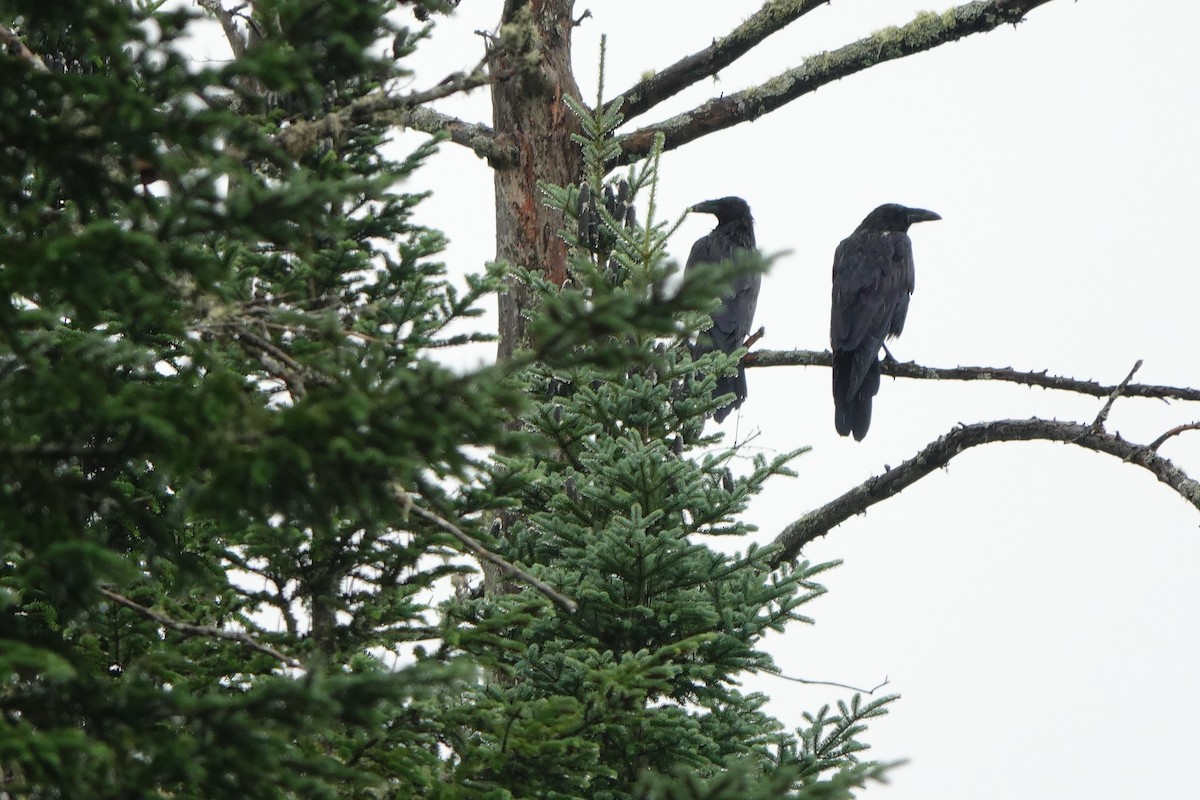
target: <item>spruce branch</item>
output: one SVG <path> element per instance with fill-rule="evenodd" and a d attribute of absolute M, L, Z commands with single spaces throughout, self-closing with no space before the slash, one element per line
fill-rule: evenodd
<path fill-rule="evenodd" d="M 476 539 L 468 534 L 459 527 L 435 513 L 416 504 L 410 494 L 397 486 L 395 490 L 405 512 L 414 514 L 430 522 L 451 535 L 467 548 L 476 557 L 493 565 L 503 574 L 530 585 L 568 613 L 575 613 L 578 609 L 577 603 L 527 571 L 486 548 Z"/>
<path fill-rule="evenodd" d="M 297 668 L 304 667 L 300 662 L 263 643 L 259 642 L 244 632 L 227 630 L 209 626 L 197 625 L 180 621 L 142 605 L 125 596 L 104 587 L 98 587 L 99 592 L 112 601 L 124 606 L 153 621 L 187 636 L 197 636 L 209 638 L 217 638 L 241 644 L 251 650 L 265 654 L 290 667 Z"/>
<path fill-rule="evenodd" d="M 817 7 L 826 4 L 829 0 L 771 0 L 727 35 L 714 39 L 710 46 L 684 57 L 673 64 L 644 78 L 621 93 L 625 98 L 625 117 L 630 119 L 650 110 L 660 103 L 736 61 L 767 38 Z"/>
<path fill-rule="evenodd" d="M 1082 423 L 1031 418 L 1026 420 L 1003 420 L 961 425 L 928 445 L 913 457 L 901 464 L 869 479 L 840 496 L 789 524 L 775 539 L 781 550 L 773 556 L 772 565 L 777 566 L 796 557 L 807 543 L 827 534 L 831 529 L 873 505 L 897 494 L 927 475 L 947 465 L 952 458 L 971 447 L 997 442 L 1042 440 L 1074 445 L 1113 456 L 1146 469 L 1195 507 L 1200 510 L 1200 484 L 1172 462 L 1156 453 L 1154 445 L 1138 444 Z"/>
<path fill-rule="evenodd" d="M 1146 384 L 1128 384 L 1123 387 L 1104 385 L 1098 382 L 1048 374 L 1048 371 L 1032 372 L 1015 370 L 1010 367 L 961 366 L 949 368 L 924 366 L 913 362 L 897 362 L 884 359 L 881 363 L 881 373 L 893 377 L 926 380 L 958 380 L 963 381 L 992 380 L 1073 392 L 1101 398 L 1109 397 L 1119 387 L 1123 396 L 1169 400 L 1200 401 L 1200 389 L 1196 388 Z M 792 351 L 761 350 L 748 354 L 742 361 L 748 367 L 812 366 L 831 367 L 832 356 L 829 351 L 796 350 Z"/>
<path fill-rule="evenodd" d="M 744 122 L 752 121 L 832 82 L 884 62 L 919 53 L 973 34 L 987 32 L 1005 24 L 1018 24 L 1029 11 L 1051 0 L 978 0 L 951 9 L 940 15 L 930 12 L 921 13 L 907 25 L 887 28 L 836 50 L 811 56 L 798 67 L 786 71 L 757 86 L 714 99 L 665 121 L 647 126 L 630 133 L 622 143 L 623 152 L 618 164 L 629 164 L 648 153 L 655 136 L 660 133 L 666 136 L 665 150 L 672 150 L 704 136 Z"/>

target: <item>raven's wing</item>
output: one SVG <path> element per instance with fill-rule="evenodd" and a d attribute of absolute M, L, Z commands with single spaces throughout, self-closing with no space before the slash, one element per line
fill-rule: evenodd
<path fill-rule="evenodd" d="M 831 344 L 834 350 L 855 350 L 865 346 L 871 348 L 873 357 L 885 337 L 898 335 L 902 330 L 915 280 L 911 244 L 908 234 L 897 232 L 864 232 L 852 235 L 839 244 L 834 258 L 831 321 Z"/>
<path fill-rule="evenodd" d="M 709 330 L 714 343 L 724 353 L 729 353 L 741 346 L 751 329 L 761 285 L 761 273 L 756 271 L 741 274 L 736 277 L 728 292 L 722 292 L 722 304 L 712 313 L 713 327 Z M 715 230 L 695 242 L 690 253 L 685 269 L 690 269 L 695 263 L 718 263 L 735 258 L 739 249 L 746 249 L 728 237 Z"/>

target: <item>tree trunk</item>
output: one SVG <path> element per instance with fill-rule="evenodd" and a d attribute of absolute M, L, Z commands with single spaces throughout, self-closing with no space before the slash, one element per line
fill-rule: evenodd
<path fill-rule="evenodd" d="M 517 33 L 502 31 L 502 38 L 532 41 L 532 51 L 516 53 L 506 47 L 497 50 L 492 69 L 513 74 L 512 79 L 495 82 L 492 89 L 494 130 L 497 137 L 515 144 L 516 163 L 495 168 L 497 259 L 540 272 L 560 286 L 566 278 L 566 246 L 558 236 L 563 216 L 543 203 L 539 182 L 569 185 L 578 182 L 582 168 L 580 149 L 569 137 L 580 130 L 577 120 L 563 102 L 564 95 L 580 98 L 571 65 L 572 0 L 510 0 L 506 3 L 502 25 L 519 27 Z M 499 333 L 498 358 L 505 359 L 527 342 L 527 311 L 536 300 L 528 286 L 514 280 L 499 298 Z"/>

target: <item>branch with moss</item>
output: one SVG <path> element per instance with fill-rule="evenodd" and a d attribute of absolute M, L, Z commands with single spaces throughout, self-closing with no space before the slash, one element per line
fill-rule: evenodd
<path fill-rule="evenodd" d="M 714 40 L 710 46 L 684 57 L 673 64 L 644 78 L 621 94 L 624 98 L 622 112 L 626 121 L 639 115 L 703 79 L 712 76 L 744 55 L 767 38 L 819 6 L 827 4 L 829 0 L 771 0 L 726 36 Z"/>
<path fill-rule="evenodd" d="M 950 9 L 942 14 L 923 12 L 907 25 L 887 28 L 839 49 L 810 57 L 800 66 L 782 73 L 760 85 L 732 94 L 713 99 L 696 108 L 661 122 L 634 131 L 623 140 L 618 165 L 630 164 L 648 154 L 657 133 L 665 134 L 665 150 L 671 150 L 707 135 L 755 119 L 832 82 L 882 63 L 926 51 L 973 34 L 987 32 L 1005 24 L 1018 24 L 1030 10 L 1051 0 L 979 0 Z"/>
<path fill-rule="evenodd" d="M 1111 395 L 1118 387 L 1089 380 L 1082 380 L 1049 374 L 1045 370 L 1038 372 L 1025 372 L 1006 367 L 961 366 L 949 368 L 923 366 L 914 362 L 898 362 L 885 359 L 881 364 L 881 373 L 893 377 L 926 380 L 951 380 L 968 381 L 991 380 L 1072 392 L 1103 398 Z M 832 358 L 830 351 L 795 350 L 791 351 L 759 350 L 746 355 L 742 363 L 748 367 L 810 366 L 831 367 Z M 1148 384 L 1131 384 L 1121 389 L 1122 396 L 1171 400 L 1200 401 L 1200 389 Z"/>
<path fill-rule="evenodd" d="M 1074 445 L 1097 452 L 1105 453 L 1148 470 L 1200 511 L 1200 484 L 1172 462 L 1155 452 L 1163 437 L 1149 445 L 1130 442 L 1093 424 L 1031 418 L 1026 420 L 1003 420 L 966 425 L 956 428 L 928 445 L 904 463 L 871 478 L 835 499 L 792 522 L 774 539 L 780 550 L 773 556 L 772 564 L 776 566 L 796 558 L 804 546 L 853 516 L 865 512 L 870 506 L 896 495 L 927 475 L 946 466 L 952 458 L 971 447 L 998 442 L 1042 440 Z"/>
<path fill-rule="evenodd" d="M 276 134 L 276 141 L 294 157 L 306 152 L 323 139 L 339 140 L 351 126 L 368 122 L 382 122 L 402 128 L 409 128 L 433 135 L 445 134 L 451 142 L 467 147 L 496 167 L 515 163 L 517 156 L 515 144 L 504 141 L 483 123 L 470 123 L 427 107 L 422 104 L 456 93 L 487 84 L 492 80 L 486 73 L 478 71 L 470 74 L 457 73 L 431 89 L 400 95 L 374 94 L 359 99 L 344 108 L 313 121 L 298 121 Z"/>

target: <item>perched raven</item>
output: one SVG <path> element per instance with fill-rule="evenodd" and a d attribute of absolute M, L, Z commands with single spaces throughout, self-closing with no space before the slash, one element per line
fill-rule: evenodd
<path fill-rule="evenodd" d="M 878 356 L 885 339 L 897 336 L 902 332 L 915 279 L 912 246 L 907 231 L 912 223 L 942 219 L 936 212 L 886 203 L 873 210 L 851 235 L 842 241 L 836 249 L 833 267 L 831 327 L 831 345 L 833 356 L 833 390 L 836 430 L 842 436 L 852 434 L 860 442 L 869 430 L 873 397 L 880 387 L 880 364 Z"/>
<path fill-rule="evenodd" d="M 690 211 L 716 215 L 718 224 L 711 232 L 694 243 L 684 271 L 699 263 L 716 263 L 733 259 L 739 250 L 754 250 L 756 246 L 752 218 L 748 204 L 739 197 L 725 197 L 691 206 Z M 723 296 L 723 303 L 712 314 L 713 326 L 699 337 L 694 355 L 698 357 L 714 350 L 731 353 L 742 345 L 751 329 L 761 283 L 761 272 L 739 274 Z M 729 405 L 717 410 L 713 416 L 718 423 L 722 422 L 734 408 L 739 408 L 747 395 L 747 385 L 744 367 L 739 366 L 737 376 L 719 378 L 713 396 L 734 394 L 737 398 Z"/>

